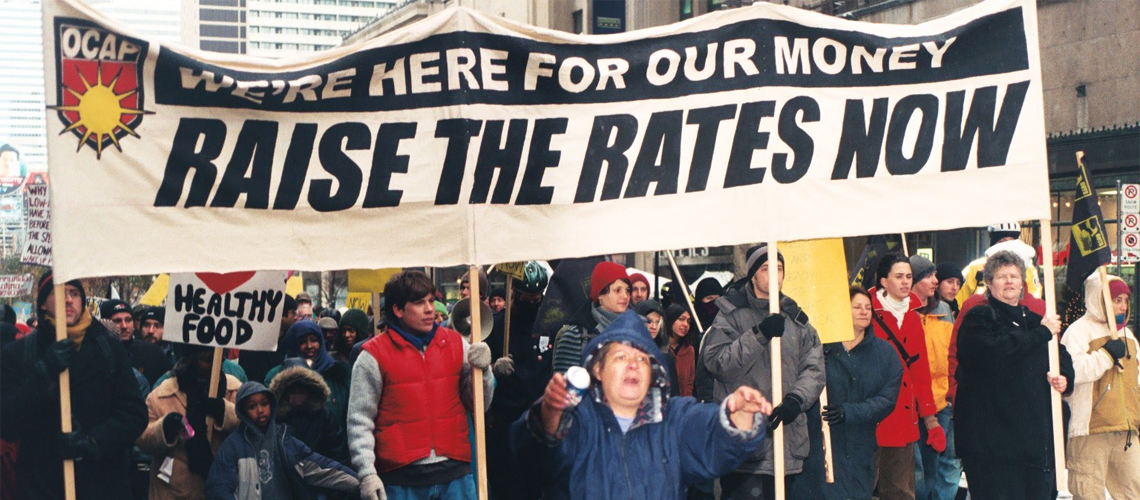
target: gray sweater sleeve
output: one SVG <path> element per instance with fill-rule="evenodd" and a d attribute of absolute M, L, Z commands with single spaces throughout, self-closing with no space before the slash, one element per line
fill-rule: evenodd
<path fill-rule="evenodd" d="M 376 473 L 375 438 L 373 433 L 383 387 L 382 376 L 376 359 L 367 351 L 362 351 L 353 367 L 347 419 L 348 442 L 352 463 L 361 477 Z"/>

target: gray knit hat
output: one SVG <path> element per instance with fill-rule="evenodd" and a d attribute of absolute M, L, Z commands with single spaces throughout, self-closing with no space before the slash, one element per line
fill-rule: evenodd
<path fill-rule="evenodd" d="M 934 263 L 925 257 L 917 254 L 916 254 L 909 257 L 909 262 L 911 266 L 913 281 L 917 282 L 928 276 L 936 270 Z"/>

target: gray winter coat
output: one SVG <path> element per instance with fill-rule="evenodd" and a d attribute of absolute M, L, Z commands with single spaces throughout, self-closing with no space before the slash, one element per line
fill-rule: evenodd
<path fill-rule="evenodd" d="M 720 311 L 706 335 L 700 361 L 713 378 L 714 400 L 721 400 L 741 385 L 746 385 L 758 389 L 767 397 L 772 396 L 771 375 L 771 357 L 768 338 L 752 330 L 769 315 L 768 301 L 756 298 L 748 285 L 727 293 L 715 301 Z M 791 298 L 781 295 L 780 311 L 786 318 L 781 350 L 783 395 L 794 394 L 802 400 L 804 410 L 815 404 L 826 382 L 823 353 L 817 332 L 808 322 L 808 317 Z M 800 473 L 810 450 L 806 418 L 801 415 L 789 424 L 784 424 L 785 446 L 785 471 L 789 474 Z M 738 468 L 737 472 L 773 474 L 773 440 L 767 440 L 757 453 Z"/>

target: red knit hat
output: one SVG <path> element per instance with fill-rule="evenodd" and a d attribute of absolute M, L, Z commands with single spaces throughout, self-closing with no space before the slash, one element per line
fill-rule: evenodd
<path fill-rule="evenodd" d="M 645 283 L 646 287 L 650 287 L 649 281 L 646 276 L 641 273 L 634 273 L 629 275 L 629 279 L 631 284 L 636 282 L 640 282 Z"/>
<path fill-rule="evenodd" d="M 1128 285 L 1124 281 L 1116 279 L 1110 279 L 1109 284 L 1110 297 L 1114 299 L 1118 296 L 1124 294 L 1131 296 L 1131 291 Z"/>
<path fill-rule="evenodd" d="M 606 287 L 612 283 L 619 280 L 630 280 L 625 268 L 621 265 L 614 262 L 603 261 L 596 265 L 591 275 L 591 279 L 590 300 L 596 301 Z"/>

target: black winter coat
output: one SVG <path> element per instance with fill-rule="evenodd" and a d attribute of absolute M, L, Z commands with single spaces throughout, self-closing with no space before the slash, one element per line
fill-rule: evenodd
<path fill-rule="evenodd" d="M 824 345 L 827 380 L 828 402 L 829 406 L 841 406 L 845 413 L 845 421 L 830 426 L 835 483 L 823 485 L 826 499 L 871 499 L 874 486 L 874 455 L 877 448 L 876 426 L 894 410 L 903 374 L 903 368 L 895 349 L 886 341 L 868 333 L 859 344 L 848 352 L 841 343 L 831 343 Z"/>
<path fill-rule="evenodd" d="M 956 373 L 958 392 L 954 401 L 955 443 L 957 454 L 961 457 L 997 459 L 1008 463 L 1053 470 L 1052 426 L 1050 397 L 1052 389 L 1046 376 L 1049 370 L 1048 343 L 1053 336 L 1041 323 L 1042 318 L 1022 305 L 1013 307 L 990 297 L 986 303 L 968 311 L 959 329 L 957 351 L 959 363 Z M 1071 358 L 1062 344 L 1060 350 L 1060 372 L 1067 378 L 1069 391 L 1073 388 L 1074 371 Z"/>
<path fill-rule="evenodd" d="M 122 343 L 129 356 L 131 366 L 139 371 L 146 379 L 149 387 L 154 387 L 159 378 L 172 368 L 169 359 L 158 344 L 152 344 L 140 339 L 132 339 Z"/>
<path fill-rule="evenodd" d="M 147 410 L 123 344 L 96 320 L 88 329 L 80 350 L 75 355 L 69 369 L 73 430 L 91 435 L 98 445 L 102 458 L 75 461 L 76 491 L 78 499 L 129 500 L 131 493 L 128 477 L 128 456 L 134 442 L 148 424 Z M 29 500 L 63 500 L 62 460 L 58 451 L 57 440 L 61 431 L 58 377 L 48 380 L 38 374 L 34 366 L 55 340 L 54 325 L 41 320 L 40 327 L 26 337 L 5 347 L 2 353 L 2 376 L 0 380 L 0 417 L 3 421 L 3 439 L 21 444 L 17 467 L 18 498 Z"/>

